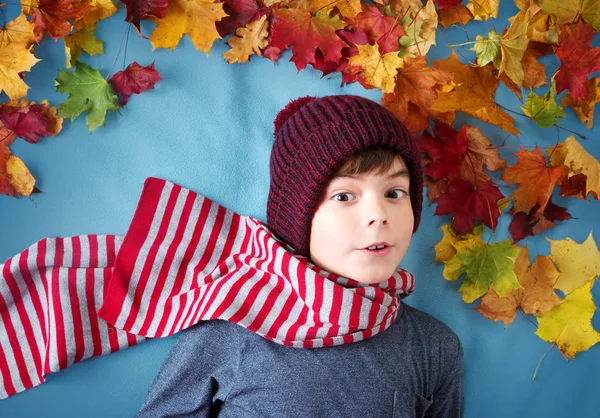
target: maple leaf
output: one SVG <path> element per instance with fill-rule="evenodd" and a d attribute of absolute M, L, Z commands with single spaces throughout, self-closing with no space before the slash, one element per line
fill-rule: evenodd
<path fill-rule="evenodd" d="M 25 82 L 20 78 L 20 73 L 24 71 L 30 71 L 33 65 L 40 61 L 32 54 L 33 46 L 25 48 L 17 43 L 12 43 L 0 49 L 0 92 L 4 91 L 9 97 L 13 101 L 25 96 L 29 88 Z"/>
<path fill-rule="evenodd" d="M 90 27 L 85 27 L 64 37 L 64 44 L 66 60 L 65 68 L 72 68 L 81 55 L 81 52 L 84 51 L 92 56 L 104 53 L 102 41 L 97 39 L 94 33 L 96 29 L 95 25 Z"/>
<path fill-rule="evenodd" d="M 518 135 L 519 131 L 514 127 L 514 119 L 499 108 L 494 101 L 495 93 L 499 82 L 489 67 L 472 67 L 462 64 L 458 59 L 454 50 L 448 59 L 437 60 L 433 63 L 436 68 L 454 73 L 454 81 L 457 86 L 451 91 L 447 92 L 443 91 L 438 93 L 438 97 L 430 109 L 441 112 L 461 111 L 484 121 L 500 127 L 505 131 Z"/>
<path fill-rule="evenodd" d="M 561 180 L 561 195 L 579 197 L 585 200 L 590 193 L 596 200 L 600 194 L 600 163 L 582 147 L 574 137 L 570 136 L 562 143 L 547 149 L 551 164 L 557 167 L 565 167 L 563 173 Z M 573 183 L 567 180 L 575 180 Z"/>
<path fill-rule="evenodd" d="M 222 56 L 231 64 L 237 62 L 244 63 L 248 61 L 253 53 L 261 57 L 261 50 L 267 46 L 268 26 L 267 16 L 263 15 L 261 18 L 250 23 L 245 27 L 236 29 L 236 36 L 232 36 L 227 43 L 231 46 L 231 49 L 225 52 Z"/>
<path fill-rule="evenodd" d="M 484 173 L 484 168 L 491 171 L 497 171 L 505 168 L 507 162 L 500 158 L 497 148 L 493 147 L 491 143 L 481 132 L 478 128 L 466 125 L 467 143 L 467 148 L 461 159 L 461 162 L 458 173 L 458 177 L 470 181 L 474 186 L 491 180 L 488 174 Z"/>
<path fill-rule="evenodd" d="M 434 215 L 454 214 L 453 227 L 458 234 L 463 234 L 472 230 L 475 221 L 479 220 L 494 231 L 497 225 L 497 220 L 500 214 L 497 203 L 500 199 L 504 197 L 496 185 L 490 181 L 482 183 L 475 187 L 467 180 L 457 178 L 448 184 L 449 192 L 441 196 L 437 199 L 438 205 Z"/>
<path fill-rule="evenodd" d="M 437 9 L 439 10 L 443 10 L 451 8 L 461 4 L 461 0 L 434 0 L 437 5 L 438 5 Z"/>
<path fill-rule="evenodd" d="M 591 320 L 596 309 L 591 293 L 592 281 L 576 290 L 569 295 L 558 305 L 551 310 L 538 317 L 538 328 L 535 334 L 545 341 L 555 344 L 562 354 L 573 359 L 577 353 L 587 350 L 600 341 L 600 334 L 592 328 Z"/>
<path fill-rule="evenodd" d="M 9 146 L 15 136 L 19 137 L 30 143 L 36 143 L 40 141 L 40 137 L 45 136 L 54 136 L 62 129 L 62 118 L 56 117 L 56 109 L 48 106 L 48 101 L 43 101 L 40 105 L 33 102 L 29 103 L 25 98 L 18 103 L 0 105 L 0 120 L 9 134 L 5 133 L 0 141 L 0 146 Z"/>
<path fill-rule="evenodd" d="M 124 71 L 120 71 L 116 73 L 108 80 L 114 91 L 119 96 L 119 104 L 124 107 L 127 103 L 129 98 L 132 94 L 139 94 L 142 92 L 154 89 L 154 84 L 162 80 L 158 71 L 154 67 L 154 62 L 145 67 L 140 65 L 134 61 Z"/>
<path fill-rule="evenodd" d="M 522 212 L 515 212 L 513 208 L 510 212 L 513 218 L 509 226 L 509 230 L 515 243 L 529 236 L 531 236 L 552 228 L 557 225 L 553 221 L 563 221 L 571 218 L 571 216 L 564 207 L 556 206 L 550 198 L 542 214 L 539 211 L 539 206 L 537 203 L 528 213 Z"/>
<path fill-rule="evenodd" d="M 23 6 L 23 12 L 32 16 L 30 21 L 34 26 L 34 33 L 37 44 L 40 42 L 46 32 L 55 40 L 63 37 L 71 31 L 73 27 L 69 20 L 79 20 L 83 18 L 87 12 L 91 10 L 92 6 L 89 2 L 82 4 L 81 0 L 28 0 L 28 7 Z"/>
<path fill-rule="evenodd" d="M 34 188 L 35 180 L 21 159 L 11 154 L 7 146 L 0 146 L 0 194 L 3 194 L 15 197 L 21 195 L 30 196 Z"/>
<path fill-rule="evenodd" d="M 497 33 L 495 30 L 491 30 L 488 34 L 487 38 L 481 35 L 477 35 L 472 50 L 476 52 L 477 64 L 478 66 L 483 67 L 491 62 L 499 70 L 501 62 L 501 51 L 499 42 L 503 35 Z"/>
<path fill-rule="evenodd" d="M 525 89 L 537 88 L 545 84 L 547 84 L 545 70 L 545 65 L 539 62 L 538 58 L 547 55 L 553 51 L 548 44 L 544 44 L 537 42 L 533 42 L 529 41 L 521 62 L 524 74 L 524 77 L 522 85 Z"/>
<path fill-rule="evenodd" d="M 91 27 L 96 25 L 100 21 L 113 15 L 119 9 L 113 4 L 112 0 L 83 0 L 89 5 L 89 9 L 83 17 L 82 19 L 74 22 L 75 29 L 78 30 L 84 26 Z"/>
<path fill-rule="evenodd" d="M 159 48 L 168 48 L 174 50 L 185 33 L 189 36 L 195 48 L 203 51 L 208 55 L 214 41 L 221 38 L 216 30 L 215 23 L 227 15 L 223 10 L 223 3 L 217 2 L 216 3 L 211 0 L 198 0 L 193 2 L 182 0 L 170 0 L 167 8 L 164 12 L 164 17 L 160 18 L 151 16 L 151 18 L 157 25 L 154 29 L 150 37 L 150 41 L 154 49 Z"/>
<path fill-rule="evenodd" d="M 372 43 L 376 43 L 379 47 L 381 54 L 385 54 L 390 52 L 399 50 L 399 39 L 406 34 L 398 20 L 390 16 L 384 15 L 375 7 L 362 2 L 362 12 L 355 17 L 354 21 L 367 35 Z"/>
<path fill-rule="evenodd" d="M 539 205 L 539 211 L 543 211 L 552 193 L 554 187 L 560 178 L 563 170 L 562 166 L 548 166 L 546 159 L 537 145 L 534 151 L 529 151 L 524 148 L 520 148 L 515 154 L 517 157 L 517 164 L 506 168 L 501 179 L 510 184 L 519 184 L 519 187 L 513 192 L 511 196 L 514 202 L 514 207 L 516 212 L 524 212 L 528 213 L 533 206 Z"/>
<path fill-rule="evenodd" d="M 139 33 L 140 29 L 140 20 L 146 18 L 152 17 L 163 18 L 166 10 L 169 5 L 169 0 L 121 0 L 122 3 L 125 4 L 127 12 L 125 22 L 131 22 Z"/>
<path fill-rule="evenodd" d="M 595 105 L 600 101 L 600 77 L 588 79 L 588 98 L 575 100 L 569 91 L 561 100 L 561 105 L 571 107 L 581 122 L 586 124 L 586 126 L 589 130 L 593 125 Z"/>
<path fill-rule="evenodd" d="M 550 244 L 550 256 L 552 260 L 562 274 L 560 278 L 556 283 L 555 288 L 561 290 L 564 294 L 568 294 L 592 281 L 600 274 L 600 253 L 591 232 L 583 244 L 579 244 L 570 238 L 559 240 L 553 240 L 546 238 Z"/>
<path fill-rule="evenodd" d="M 499 0 L 470 0 L 466 6 L 470 11 L 474 17 L 475 20 L 486 20 L 490 17 L 496 18 L 498 14 Z"/>
<path fill-rule="evenodd" d="M 24 14 L 20 14 L 18 17 L 12 20 L 4 27 L 0 27 L 0 48 L 4 48 L 10 44 L 20 45 L 24 49 L 28 49 L 35 41 L 33 30 L 34 26 L 26 18 Z"/>
<path fill-rule="evenodd" d="M 464 26 L 471 20 L 473 19 L 473 15 L 469 9 L 461 4 L 459 3 L 454 6 L 450 8 L 438 9 L 439 19 L 440 24 L 446 29 L 452 25 L 458 23 Z"/>
<path fill-rule="evenodd" d="M 438 17 L 433 0 L 428 0 L 425 6 L 419 6 L 418 9 L 411 8 L 401 21 L 402 27 L 407 34 L 399 38 L 400 52 L 400 57 L 415 56 L 424 56 L 432 46 L 436 44 L 436 39 L 435 37 L 438 24 Z"/>
<path fill-rule="evenodd" d="M 311 6 L 312 10 L 318 10 L 323 9 L 329 11 L 335 7 L 337 8 L 342 15 L 349 18 L 353 18 L 361 12 L 361 0 L 313 0 Z"/>
<path fill-rule="evenodd" d="M 405 58 L 403 67 L 398 70 L 393 93 L 384 94 L 381 101 L 382 105 L 395 114 L 413 134 L 427 129 L 429 116 L 439 116 L 439 112 L 431 111 L 430 107 L 435 101 L 438 95 L 437 91 L 448 85 L 452 79 L 452 73 L 427 66 L 426 58 L 421 56 L 413 59 Z"/>
<path fill-rule="evenodd" d="M 594 36 L 595 32 L 591 24 L 585 24 L 580 21 L 578 24 L 574 25 L 572 33 L 569 33 L 569 28 L 565 27 L 560 31 L 558 45 L 555 49 L 556 56 L 562 62 L 556 75 L 557 90 L 558 94 L 567 88 L 575 100 L 580 99 L 587 99 L 589 94 L 588 89 L 588 76 L 595 72 L 600 71 L 600 47 L 591 48 L 592 40 Z"/>
<path fill-rule="evenodd" d="M 398 68 L 402 68 L 403 60 L 399 58 L 396 52 L 392 52 L 382 55 L 379 51 L 377 45 L 357 45 L 359 52 L 357 56 L 348 57 L 349 65 L 360 69 L 361 77 L 359 80 L 365 88 L 369 88 L 373 87 L 381 89 L 383 93 L 389 93 L 393 92 Z"/>
<path fill-rule="evenodd" d="M 450 182 L 455 178 L 458 173 L 461 162 L 461 158 L 467 149 L 467 132 L 465 124 L 460 130 L 455 131 L 448 125 L 437 123 L 435 129 L 433 137 L 429 132 L 425 132 L 422 136 L 418 138 L 418 144 L 420 152 L 427 153 L 431 160 L 423 167 L 423 173 L 435 180 L 443 178 Z"/>
<path fill-rule="evenodd" d="M 533 264 L 529 266 L 529 252 L 527 247 L 517 247 L 519 251 L 514 264 L 514 272 L 522 288 L 513 290 L 505 297 L 500 298 L 491 286 L 488 292 L 481 298 L 481 304 L 475 309 L 485 317 L 493 321 L 502 321 L 505 328 L 515 319 L 517 309 L 521 308 L 524 313 L 537 316 L 554 308 L 561 300 L 555 293 L 553 288 L 560 274 L 553 265 L 549 257 L 538 255 Z"/>
<path fill-rule="evenodd" d="M 75 67 L 75 71 L 69 72 L 59 70 L 55 82 L 56 92 L 69 94 L 69 96 L 59 107 L 59 113 L 61 117 L 68 117 L 72 121 L 83 112 L 87 111 L 86 121 L 86 125 L 90 133 L 94 131 L 97 127 L 104 125 L 106 112 L 109 110 L 119 113 L 117 94 L 115 92 L 108 81 L 104 79 L 97 69 L 93 69 L 88 65 L 84 63 L 78 63 Z"/>
<path fill-rule="evenodd" d="M 542 96 L 537 95 L 535 92 L 531 91 L 526 100 L 525 106 L 519 108 L 528 116 L 533 119 L 538 126 L 545 128 L 552 126 L 558 123 L 557 118 L 565 118 L 565 114 L 562 107 L 556 104 L 556 85 L 555 80 L 552 80 L 551 88 L 547 93 Z"/>
<path fill-rule="evenodd" d="M 529 10 L 525 10 L 519 12 L 515 17 L 507 31 L 503 34 L 502 38 L 499 42 L 501 50 L 502 56 L 500 67 L 500 74 L 505 72 L 510 79 L 518 85 L 522 84 L 524 77 L 524 71 L 521 64 L 523 57 L 529 41 L 527 37 L 527 23 L 529 19 Z"/>
<path fill-rule="evenodd" d="M 600 0 L 571 0 L 567 1 L 563 0 L 537 0 L 536 3 L 541 9 L 550 14 L 555 15 L 558 19 L 558 24 L 562 25 L 573 21 L 577 18 L 581 16 L 586 22 L 591 23 L 596 31 L 600 31 Z"/>
<path fill-rule="evenodd" d="M 472 249 L 486 245 L 486 244 L 481 237 L 483 233 L 483 225 L 476 225 L 471 233 L 460 235 L 456 234 L 456 233 L 450 224 L 440 226 L 443 232 L 443 237 L 434 247 L 436 256 L 434 261 L 439 262 L 450 261 L 458 251 L 457 247 L 462 250 L 465 249 Z"/>
<path fill-rule="evenodd" d="M 491 286 L 500 297 L 507 297 L 512 291 L 521 287 L 514 273 L 514 263 L 518 252 L 517 248 L 513 247 L 509 240 L 506 240 L 489 245 L 477 246 L 473 248 L 461 248 L 450 260 L 445 262 L 443 276 L 446 280 L 455 281 L 465 272 L 466 276 L 458 292 L 462 294 L 464 302 L 471 303 L 488 292 Z"/>
<path fill-rule="evenodd" d="M 339 38 L 335 32 L 345 27 L 346 23 L 337 16 L 329 16 L 327 11 L 322 10 L 313 15 L 302 2 L 298 9 L 275 9 L 271 24 L 272 32 L 270 46 L 282 51 L 292 45 L 292 57 L 290 61 L 294 62 L 298 71 L 315 62 L 315 53 L 318 48 L 323 54 L 324 60 L 338 62 L 342 57 L 341 50 L 346 46 L 345 42 Z"/>
<path fill-rule="evenodd" d="M 269 8 L 261 8 L 256 0 L 225 0 L 223 3 L 223 9 L 228 16 L 224 17 L 220 21 L 216 22 L 216 27 L 220 36 L 224 38 L 228 35 L 234 32 L 240 27 L 244 27 L 249 23 L 258 19 L 271 12 Z"/>

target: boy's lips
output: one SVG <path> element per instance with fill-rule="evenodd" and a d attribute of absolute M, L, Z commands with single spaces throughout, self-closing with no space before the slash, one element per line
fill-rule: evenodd
<path fill-rule="evenodd" d="M 380 250 L 368 250 L 367 248 L 359 249 L 359 251 L 369 256 L 374 257 L 381 257 L 386 255 L 390 253 L 393 246 L 389 246 L 389 245 L 384 248 Z"/>

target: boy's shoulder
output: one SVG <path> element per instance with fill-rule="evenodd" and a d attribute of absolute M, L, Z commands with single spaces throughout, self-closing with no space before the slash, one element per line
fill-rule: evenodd
<path fill-rule="evenodd" d="M 401 304 L 403 312 L 397 323 L 406 329 L 404 330 L 415 334 L 415 338 L 427 341 L 430 343 L 439 343 L 445 345 L 455 346 L 457 351 L 462 351 L 462 346 L 459 337 L 450 327 L 440 320 L 429 314 L 421 310 L 410 305 L 403 301 Z"/>

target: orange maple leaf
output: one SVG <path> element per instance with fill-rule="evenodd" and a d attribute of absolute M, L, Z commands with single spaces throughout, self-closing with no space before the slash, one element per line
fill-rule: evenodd
<path fill-rule="evenodd" d="M 405 58 L 403 67 L 398 70 L 395 87 L 393 93 L 384 94 L 382 98 L 382 105 L 395 114 L 413 134 L 427 129 L 429 116 L 434 116 L 446 121 L 446 117 L 439 112 L 428 109 L 433 105 L 438 95 L 438 90 L 449 84 L 453 77 L 452 73 L 427 66 L 426 59 L 423 55 L 415 58 Z"/>
<path fill-rule="evenodd" d="M 489 66 L 481 67 L 473 67 L 465 65 L 459 61 L 454 50 L 449 58 L 438 60 L 433 63 L 435 68 L 452 72 L 454 76 L 454 82 L 458 85 L 451 91 L 447 92 L 443 91 L 439 93 L 437 98 L 431 109 L 436 111 L 443 112 L 461 111 L 486 122 L 498 126 L 507 132 L 518 135 L 519 131 L 514 125 L 514 119 L 502 110 L 494 101 L 495 93 L 499 82 Z"/>
<path fill-rule="evenodd" d="M 539 205 L 538 212 L 543 212 L 551 196 L 554 187 L 561 177 L 563 166 L 555 167 L 548 164 L 545 157 L 537 145 L 534 151 L 529 151 L 523 148 L 516 152 L 517 159 L 517 164 L 506 168 L 501 178 L 503 180 L 510 184 L 519 184 L 519 187 L 513 192 L 511 196 L 514 202 L 514 210 L 517 212 L 523 212 L 528 213 L 536 204 Z"/>
<path fill-rule="evenodd" d="M 68 20 L 76 21 L 81 19 L 94 7 L 90 2 L 83 4 L 81 0 L 27 0 L 28 5 L 23 7 L 24 13 L 32 16 L 30 21 L 34 26 L 34 32 L 35 38 L 38 43 L 47 31 L 54 40 L 65 36 L 72 30 L 73 26 Z"/>

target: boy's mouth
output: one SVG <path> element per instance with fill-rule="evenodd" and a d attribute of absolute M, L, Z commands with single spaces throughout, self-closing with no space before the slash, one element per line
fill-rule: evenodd
<path fill-rule="evenodd" d="M 361 249 L 361 252 L 371 255 L 383 255 L 387 254 L 390 250 L 391 246 L 386 242 L 377 242 L 379 243 L 374 243 L 366 247 Z"/>

